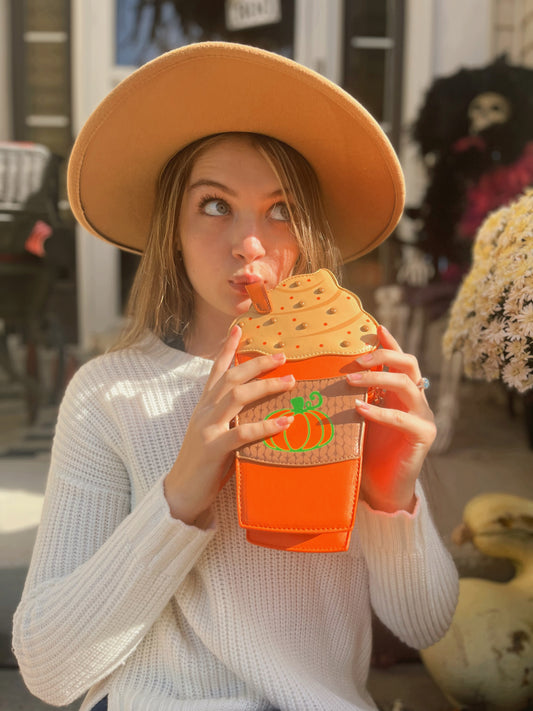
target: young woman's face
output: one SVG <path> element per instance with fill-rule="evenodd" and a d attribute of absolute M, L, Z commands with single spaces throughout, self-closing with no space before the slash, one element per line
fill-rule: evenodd
<path fill-rule="evenodd" d="M 195 293 L 195 322 L 220 324 L 221 319 L 226 323 L 247 310 L 251 303 L 244 286 L 248 282 L 260 279 L 271 289 L 291 273 L 299 254 L 297 242 L 291 231 L 288 212 L 280 185 L 271 167 L 247 138 L 234 136 L 223 139 L 200 154 L 192 170 L 183 199 L 179 222 L 180 246 L 186 270 Z"/>

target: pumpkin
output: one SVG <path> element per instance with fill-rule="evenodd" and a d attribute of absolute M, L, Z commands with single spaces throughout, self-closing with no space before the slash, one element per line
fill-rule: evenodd
<path fill-rule="evenodd" d="M 264 441 L 266 446 L 279 451 L 303 451 L 315 449 L 325 446 L 333 439 L 334 429 L 332 422 L 326 414 L 317 409 L 322 405 L 323 399 L 319 392 L 315 391 L 310 394 L 310 400 L 306 402 L 301 395 L 290 400 L 290 408 L 286 408 L 270 413 L 265 419 L 275 419 L 285 416 L 294 416 L 294 421 L 288 429 Z"/>

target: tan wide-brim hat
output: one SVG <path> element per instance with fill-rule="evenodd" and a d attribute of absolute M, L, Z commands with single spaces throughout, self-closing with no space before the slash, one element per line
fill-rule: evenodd
<path fill-rule="evenodd" d="M 376 248 L 392 231 L 400 218 L 404 202 L 404 185 L 400 165 L 391 144 L 377 122 L 355 99 L 324 77 L 293 61 L 260 49 L 232 43 L 210 42 L 193 44 L 171 51 L 142 66 L 117 86 L 91 114 L 75 142 L 68 166 L 68 190 L 71 207 L 77 220 L 91 233 L 125 250 L 142 253 L 148 236 L 158 177 L 164 165 L 179 150 L 199 138 L 223 132 L 255 132 L 274 137 L 294 147 L 309 161 L 318 176 L 331 229 L 345 262 Z"/>

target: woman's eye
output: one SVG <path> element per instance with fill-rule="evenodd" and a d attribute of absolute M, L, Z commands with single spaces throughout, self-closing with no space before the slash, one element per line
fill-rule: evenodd
<path fill-rule="evenodd" d="M 229 214 L 230 210 L 229 206 L 225 200 L 218 198 L 214 198 L 206 200 L 202 203 L 201 208 L 204 213 L 210 216 L 225 216 Z"/>
<path fill-rule="evenodd" d="M 287 204 L 283 202 L 276 203 L 271 209 L 270 215 L 274 220 L 285 221 L 290 221 L 290 213 Z"/>

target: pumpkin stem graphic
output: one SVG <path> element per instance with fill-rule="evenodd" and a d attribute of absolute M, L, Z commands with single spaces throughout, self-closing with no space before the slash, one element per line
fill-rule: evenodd
<path fill-rule="evenodd" d="M 322 395 L 317 391 L 315 391 L 310 394 L 310 398 L 306 403 L 303 397 L 299 396 L 291 399 L 290 402 L 292 410 L 294 414 L 301 414 L 310 410 L 316 409 L 318 407 L 322 404 L 323 400 Z"/>
<path fill-rule="evenodd" d="M 291 410 L 295 414 L 303 414 L 306 409 L 304 398 L 300 396 L 290 399 Z"/>

